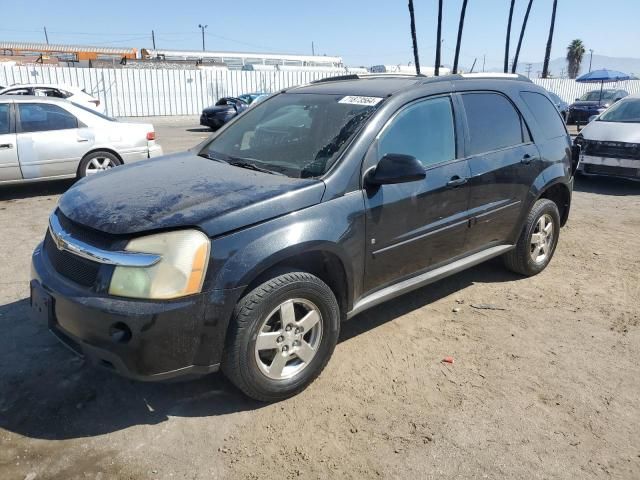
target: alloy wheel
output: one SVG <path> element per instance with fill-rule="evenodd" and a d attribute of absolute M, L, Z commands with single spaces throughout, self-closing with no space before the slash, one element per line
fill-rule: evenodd
<path fill-rule="evenodd" d="M 539 264 L 544 262 L 550 255 L 554 239 L 554 225 L 552 217 L 548 214 L 544 214 L 537 221 L 533 232 L 531 236 L 530 247 L 530 254 L 533 261 Z"/>

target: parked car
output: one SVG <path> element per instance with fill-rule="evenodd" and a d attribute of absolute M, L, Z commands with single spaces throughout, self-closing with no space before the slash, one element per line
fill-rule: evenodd
<path fill-rule="evenodd" d="M 77 105 L 65 100 L 48 97 L 18 96 L 0 96 L 0 184 L 79 177 L 83 177 L 123 164 L 161 155 L 163 149 L 156 143 L 153 125 L 145 123 L 126 123 L 117 121 L 82 105 Z"/>
<path fill-rule="evenodd" d="M 561 117 L 544 90 L 518 75 L 453 75 L 448 82 L 440 78 L 377 76 L 319 81 L 305 86 L 290 88 L 263 101 L 193 150 L 113 170 L 78 183 L 63 195 L 50 218 L 49 231 L 32 256 L 31 309 L 69 347 L 102 366 L 134 379 L 154 380 L 222 370 L 247 396 L 273 402 L 299 392 L 317 377 L 330 358 L 337 341 L 341 322 L 381 303 L 489 259 L 502 255 L 508 268 L 525 276 L 538 274 L 549 264 L 569 213 L 573 180 L 570 138 Z"/>
<path fill-rule="evenodd" d="M 66 99 L 72 102 L 95 110 L 101 113 L 105 113 L 105 109 L 98 98 L 93 97 L 80 88 L 67 85 L 49 84 L 17 84 L 0 90 L 0 95 L 22 95 L 50 97 Z"/>
<path fill-rule="evenodd" d="M 581 173 L 593 175 L 599 175 L 640 179 L 640 96 L 634 95 L 625 98 L 616 103 L 600 115 L 593 119 L 580 133 L 575 139 L 575 143 L 581 146 L 581 161 L 578 168 Z"/>
<path fill-rule="evenodd" d="M 571 124 L 576 123 L 587 123 L 589 118 L 593 116 L 601 113 L 614 103 L 629 95 L 627 91 L 619 89 L 606 89 L 601 91 L 598 89 L 586 93 L 581 97 L 576 99 L 574 103 L 570 105 L 567 119 L 567 123 Z"/>
<path fill-rule="evenodd" d="M 562 116 L 566 121 L 568 114 L 569 104 L 563 100 L 556 94 L 550 91 L 546 91 L 554 104 Z"/>
<path fill-rule="evenodd" d="M 269 95 L 264 93 L 253 93 L 251 94 L 245 94 L 238 97 L 224 97 L 219 100 L 212 106 L 205 108 L 202 113 L 200 119 L 200 124 L 208 127 L 214 130 L 218 129 L 237 115 L 245 111 L 253 104 L 257 103 Z"/>

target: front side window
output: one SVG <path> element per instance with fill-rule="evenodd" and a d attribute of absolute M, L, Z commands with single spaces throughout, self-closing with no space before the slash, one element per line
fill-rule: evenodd
<path fill-rule="evenodd" d="M 566 130 L 563 122 L 555 106 L 542 94 L 533 92 L 521 92 L 521 96 L 527 106 L 531 111 L 546 140 L 551 139 L 566 135 Z"/>
<path fill-rule="evenodd" d="M 14 88 L 16 89 L 9 90 L 3 93 L 6 95 L 32 95 L 32 90 L 29 88 Z"/>
<path fill-rule="evenodd" d="M 0 135 L 6 134 L 10 133 L 10 110 L 11 104 L 0 104 Z"/>
<path fill-rule="evenodd" d="M 598 121 L 611 122 L 634 123 L 640 123 L 640 99 L 626 99 L 615 104 L 598 118 Z"/>
<path fill-rule="evenodd" d="M 73 129 L 78 128 L 78 121 L 72 114 L 56 105 L 48 104 L 41 104 L 17 103 L 20 120 L 20 132 L 36 132 L 56 130 Z"/>
<path fill-rule="evenodd" d="M 296 178 L 314 178 L 324 175 L 337 160 L 346 147 L 383 99 L 368 97 L 357 97 L 327 94 L 306 94 L 284 93 L 276 96 L 249 109 L 207 144 L 200 153 L 201 156 L 230 163 L 241 162 Z"/>
<path fill-rule="evenodd" d="M 494 93 L 470 93 L 461 95 L 466 115 L 470 138 L 469 155 L 475 155 L 518 145 L 529 140 L 527 131 L 518 112 L 509 100 L 502 95 Z"/>
<path fill-rule="evenodd" d="M 389 153 L 410 155 L 416 158 L 426 167 L 443 162 L 452 160 L 456 157 L 454 120 L 450 97 L 442 97 L 423 101 L 408 107 L 399 113 L 384 131 L 379 140 L 378 153 L 380 158 Z"/>

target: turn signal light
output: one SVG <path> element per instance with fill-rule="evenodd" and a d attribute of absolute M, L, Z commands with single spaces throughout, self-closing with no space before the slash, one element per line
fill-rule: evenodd
<path fill-rule="evenodd" d="M 155 140 L 156 136 L 155 137 L 155 132 L 151 131 L 153 132 L 148 132 L 146 136 L 147 140 L 150 141 Z"/>

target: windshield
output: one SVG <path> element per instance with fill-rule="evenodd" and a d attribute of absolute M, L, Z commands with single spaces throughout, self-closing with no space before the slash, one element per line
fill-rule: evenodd
<path fill-rule="evenodd" d="M 617 103 L 599 117 L 597 121 L 614 122 L 640 123 L 640 98 L 636 99 L 624 100 Z"/>
<path fill-rule="evenodd" d="M 591 91 L 584 94 L 580 99 L 582 101 L 597 101 L 601 98 L 604 100 L 612 100 L 615 98 L 616 90 L 603 90 L 600 98 L 600 90 L 595 91 Z"/>
<path fill-rule="evenodd" d="M 351 97 L 342 95 L 296 94 L 287 93 L 278 95 L 251 108 L 203 148 L 201 155 L 224 161 L 234 160 L 248 162 L 263 168 L 289 176 L 302 178 L 319 177 L 326 173 L 375 109 L 381 99 L 370 97 Z M 358 98 L 367 100 L 359 103 Z"/>
<path fill-rule="evenodd" d="M 73 105 L 81 109 L 97 116 L 105 120 L 113 122 L 117 122 L 118 120 L 114 118 L 108 116 L 90 108 L 75 102 L 71 102 Z"/>

